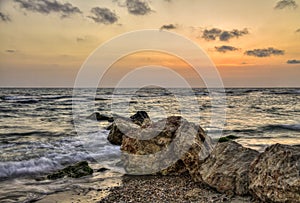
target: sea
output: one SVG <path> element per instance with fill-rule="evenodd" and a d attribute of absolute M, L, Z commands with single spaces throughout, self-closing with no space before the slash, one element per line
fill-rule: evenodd
<path fill-rule="evenodd" d="M 105 128 L 111 124 L 107 121 L 98 121 L 87 118 L 94 112 L 109 116 L 120 115 L 128 117 L 137 111 L 145 110 L 154 122 L 171 115 L 180 115 L 192 122 L 197 122 L 210 136 L 220 136 L 234 135 L 240 137 L 236 141 L 246 147 L 262 151 L 271 144 L 279 143 L 292 145 L 300 143 L 300 88 L 228 88 L 224 89 L 224 95 L 222 116 L 213 115 L 214 109 L 219 108 L 213 101 L 211 92 L 220 90 L 208 90 L 204 88 L 196 88 L 189 90 L 177 88 L 170 89 L 160 88 L 145 88 L 139 89 L 127 88 L 116 90 L 112 88 L 86 89 L 80 89 L 80 95 L 71 88 L 1 88 L 0 93 L 0 202 L 30 202 L 41 199 L 47 195 L 77 187 L 107 187 L 114 184 L 119 184 L 116 177 L 124 172 L 117 165 L 121 154 L 120 147 L 110 144 L 107 140 L 109 131 Z M 94 169 L 103 167 L 111 169 L 106 173 L 97 173 L 86 179 L 66 179 L 51 181 L 36 181 L 37 178 L 76 162 L 85 160 L 89 161 Z M 220 120 L 224 116 L 221 127 L 212 126 L 212 120 Z M 83 105 L 74 110 L 74 103 Z M 92 102 L 92 105 L 84 105 Z"/>

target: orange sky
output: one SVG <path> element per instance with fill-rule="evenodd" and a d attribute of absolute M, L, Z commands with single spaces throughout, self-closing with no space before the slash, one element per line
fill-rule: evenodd
<path fill-rule="evenodd" d="M 204 0 L 163 0 L 157 1 L 135 0 L 102 1 L 94 0 L 87 1 L 75 0 L 43 0 L 39 1 L 17 0 L 1 0 L 0 5 L 0 87 L 56 87 L 72 87 L 79 69 L 87 58 L 95 49 L 114 37 L 129 32 L 144 29 L 160 29 L 163 25 L 164 30 L 176 33 L 185 37 L 198 44 L 212 60 L 218 69 L 226 87 L 300 87 L 300 23 L 299 0 L 222 0 L 218 1 Z M 149 65 L 156 65 L 165 66 L 177 71 L 193 86 L 199 86 L 203 84 L 199 76 L 184 62 L 174 56 L 156 52 L 142 52 L 122 58 L 111 67 L 109 79 L 104 79 L 104 86 L 110 86 L 121 78 L 123 73 L 134 67 Z M 120 47 L 129 45 L 123 43 Z"/>

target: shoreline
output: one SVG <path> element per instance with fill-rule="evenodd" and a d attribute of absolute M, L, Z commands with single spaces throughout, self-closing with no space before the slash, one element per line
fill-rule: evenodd
<path fill-rule="evenodd" d="M 123 202 L 194 202 L 205 203 L 209 202 L 214 203 L 224 202 L 231 203 L 263 203 L 251 196 L 233 196 L 218 192 L 214 189 L 203 183 L 197 183 L 193 182 L 188 174 L 178 176 L 148 175 L 125 175 L 121 176 L 121 184 L 118 186 L 113 186 L 101 189 L 93 189 L 89 188 L 87 189 L 77 188 L 71 191 L 71 190 L 50 194 L 35 202 L 38 203 L 55 203 L 53 202 L 67 203 L 71 202 L 76 203 L 82 202 L 93 203 L 95 202 L 100 203 Z"/>

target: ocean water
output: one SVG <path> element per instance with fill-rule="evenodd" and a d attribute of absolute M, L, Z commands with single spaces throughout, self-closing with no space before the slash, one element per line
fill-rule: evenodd
<path fill-rule="evenodd" d="M 186 89 L 176 89 L 146 88 L 136 91 L 132 89 L 123 89 L 116 92 L 112 89 L 98 89 L 94 96 L 89 89 L 82 89 L 80 95 L 73 96 L 73 89 L 63 88 L 18 88 L 0 89 L 0 201 L 7 202 L 24 202 L 39 198 L 44 195 L 63 190 L 69 182 L 58 181 L 45 183 L 38 183 L 31 178 L 51 172 L 72 163 L 83 160 L 87 160 L 99 166 L 119 170 L 115 165 L 119 161 L 120 151 L 119 147 L 110 144 L 106 139 L 108 132 L 105 128 L 109 123 L 90 120 L 85 117 L 96 111 L 107 116 L 116 113 L 128 116 L 139 110 L 144 110 L 148 112 L 151 119 L 156 120 L 172 115 L 182 115 L 184 111 L 184 117 L 190 121 L 199 123 L 201 127 L 212 135 L 219 130 L 210 125 L 213 108 L 216 108 L 212 103 L 208 90 L 204 89 L 192 89 L 193 95 L 186 94 Z M 229 135 L 235 135 L 240 137 L 237 141 L 245 146 L 261 151 L 267 146 L 274 143 L 293 144 L 300 144 L 300 88 L 278 88 L 238 89 L 225 89 L 226 95 L 226 122 L 222 131 L 224 136 Z M 95 101 L 94 105 L 88 108 L 84 104 L 75 115 L 72 111 L 72 100 L 84 103 L 91 100 Z M 82 129 L 75 125 L 78 119 L 85 124 Z M 122 114 L 122 110 L 127 109 L 126 113 Z M 181 103 L 177 101 L 180 94 Z M 90 145 L 93 149 L 89 150 Z"/>

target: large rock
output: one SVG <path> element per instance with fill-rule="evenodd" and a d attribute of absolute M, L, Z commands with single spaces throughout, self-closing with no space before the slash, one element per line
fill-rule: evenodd
<path fill-rule="evenodd" d="M 253 194 L 265 202 L 281 202 L 300 203 L 300 146 L 292 146 L 286 145 L 276 144 L 269 147 L 261 154 L 257 158 L 251 165 L 250 170 L 250 188 Z"/>
<path fill-rule="evenodd" d="M 84 161 L 80 162 L 79 162 L 73 165 L 68 166 L 65 168 L 57 171 L 53 173 L 48 175 L 47 178 L 53 180 L 65 177 L 78 178 L 88 175 L 94 174 L 93 173 L 93 169 L 89 167 L 88 162 Z"/>
<path fill-rule="evenodd" d="M 245 195 L 249 193 L 249 169 L 251 162 L 260 154 L 256 151 L 248 148 L 245 148 L 241 145 L 233 141 L 229 141 L 224 143 L 218 143 L 210 155 L 201 166 L 200 171 L 203 181 L 220 192 L 225 193 L 232 195 L 236 194 L 239 195 Z"/>
<path fill-rule="evenodd" d="M 201 127 L 187 121 L 179 116 L 172 116 L 157 122 L 154 122 L 150 125 L 144 128 L 140 128 L 139 130 L 131 130 L 123 137 L 123 141 L 121 147 L 122 153 L 122 160 L 126 171 L 131 174 L 157 173 L 158 168 L 163 175 L 173 174 L 178 174 L 186 172 L 190 174 L 194 181 L 202 181 L 199 170 L 202 160 L 208 155 L 211 150 L 211 139 L 206 135 Z"/>

